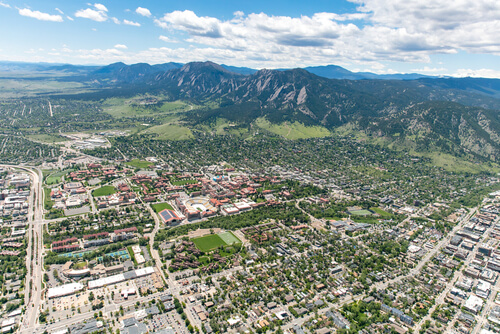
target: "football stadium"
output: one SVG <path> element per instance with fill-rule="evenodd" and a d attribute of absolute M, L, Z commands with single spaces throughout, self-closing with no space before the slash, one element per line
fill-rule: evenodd
<path fill-rule="evenodd" d="M 200 218 L 206 216 L 210 216 L 216 213 L 218 211 L 210 202 L 209 198 L 205 197 L 197 197 L 193 198 L 187 198 L 183 199 L 178 202 L 179 208 L 181 209 L 188 219 L 195 218 Z"/>

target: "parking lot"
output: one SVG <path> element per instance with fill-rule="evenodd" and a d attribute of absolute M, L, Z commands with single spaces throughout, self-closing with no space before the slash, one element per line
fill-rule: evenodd
<path fill-rule="evenodd" d="M 178 313 L 174 310 L 167 313 L 156 315 L 149 321 L 148 328 L 151 332 L 161 329 L 169 328 L 169 327 L 173 329 L 175 333 L 180 334 L 187 334 L 188 332 L 186 329 L 184 322 Z"/>

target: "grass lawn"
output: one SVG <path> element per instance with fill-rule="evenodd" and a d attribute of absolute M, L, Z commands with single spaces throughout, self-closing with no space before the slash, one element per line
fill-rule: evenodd
<path fill-rule="evenodd" d="M 282 136 L 287 139 L 296 140 L 296 139 L 313 138 L 318 138 L 330 136 L 331 132 L 327 129 L 323 127 L 319 126 L 306 126 L 303 124 L 298 122 L 290 123 L 286 122 L 281 124 L 277 124 L 271 123 L 264 118 L 260 118 L 255 121 L 255 125 L 261 128 L 276 134 Z"/>
<path fill-rule="evenodd" d="M 383 217 L 387 217 L 391 216 L 391 214 L 377 207 L 371 207 L 370 210 L 371 210 Z"/>
<path fill-rule="evenodd" d="M 193 138 L 194 136 L 192 132 L 188 127 L 172 122 L 171 123 L 167 123 L 160 125 L 154 126 L 143 131 L 140 133 L 151 134 L 155 134 L 158 136 L 154 139 L 163 140 L 183 140 Z"/>
<path fill-rule="evenodd" d="M 199 182 L 196 180 L 180 180 L 171 182 L 172 184 L 172 185 L 176 186 L 180 186 L 188 184 L 196 184 Z"/>
<path fill-rule="evenodd" d="M 154 165 L 150 162 L 137 159 L 134 159 L 129 162 L 126 162 L 127 165 L 138 168 L 146 168 L 152 165 Z"/>
<path fill-rule="evenodd" d="M 104 186 L 102 187 L 97 189 L 92 192 L 92 194 L 94 197 L 107 196 L 115 193 L 118 191 L 112 186 Z"/>
<path fill-rule="evenodd" d="M 158 213 L 166 209 L 171 210 L 173 210 L 173 207 L 168 203 L 158 203 L 154 204 L 151 204 L 151 206 L 156 213 Z"/>
<path fill-rule="evenodd" d="M 204 252 L 206 252 L 217 248 L 217 247 L 226 245 L 226 244 L 222 238 L 217 235 L 213 234 L 209 235 L 192 239 L 192 240 L 197 247 L 199 249 Z"/>
<path fill-rule="evenodd" d="M 78 270 L 83 269 L 87 266 L 87 263 L 85 262 L 79 262 L 75 264 L 74 263 L 74 268 Z"/>
<path fill-rule="evenodd" d="M 239 239 L 231 232 L 224 232 L 217 235 L 228 245 L 229 245 L 236 243 L 241 243 L 240 239 Z"/>
<path fill-rule="evenodd" d="M 50 196 L 51 190 L 49 189 L 44 187 L 44 206 L 45 210 L 50 210 L 54 204 L 54 201 L 50 199 L 52 198 Z"/>
<path fill-rule="evenodd" d="M 68 169 L 70 170 L 66 170 L 51 174 L 47 177 L 45 181 L 47 185 L 52 185 L 61 182 L 61 177 L 75 170 L 73 169 Z"/>

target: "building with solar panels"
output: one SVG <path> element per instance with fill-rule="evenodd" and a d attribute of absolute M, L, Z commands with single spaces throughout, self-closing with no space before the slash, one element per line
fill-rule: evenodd
<path fill-rule="evenodd" d="M 182 220 L 182 218 L 177 215 L 175 211 L 167 209 L 160 211 L 159 214 L 164 223 L 169 226 L 174 226 L 179 224 Z"/>

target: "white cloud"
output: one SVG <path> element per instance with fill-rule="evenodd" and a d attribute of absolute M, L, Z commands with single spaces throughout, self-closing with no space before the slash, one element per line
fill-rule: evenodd
<path fill-rule="evenodd" d="M 0 2 L 0 6 L 3 7 L 7 8 L 11 8 L 12 7 L 8 4 L 1 1 Z"/>
<path fill-rule="evenodd" d="M 500 55 L 500 42 L 497 31 L 500 26 L 500 2 L 493 2 L 489 0 L 477 0 L 474 5 L 474 14 L 468 6 L 469 0 L 448 1 L 444 0 L 423 0 L 419 1 L 395 0 L 349 0 L 359 5 L 355 12 L 343 14 L 322 12 L 309 16 L 292 17 L 286 16 L 273 16 L 262 13 L 246 15 L 242 12 L 235 12 L 233 18 L 224 21 L 216 17 L 200 16 L 191 10 L 169 12 L 155 21 L 156 25 L 171 32 L 178 31 L 189 34 L 184 42 L 193 45 L 190 54 L 197 53 L 201 49 L 230 50 L 239 62 L 253 62 L 278 67 L 311 64 L 322 64 L 346 62 L 353 64 L 376 64 L 385 61 L 429 63 L 431 54 L 451 54 L 463 51 L 471 53 L 488 53 Z"/>
<path fill-rule="evenodd" d="M 108 12 L 108 9 L 102 4 L 96 3 L 95 5 L 94 3 L 94 7 L 98 10 L 101 11 Z"/>
<path fill-rule="evenodd" d="M 75 21 L 74 20 L 72 17 L 68 16 L 66 16 L 67 19 L 71 21 Z"/>
<path fill-rule="evenodd" d="M 120 20 L 115 17 L 111 17 L 111 20 L 116 24 L 121 24 Z"/>
<path fill-rule="evenodd" d="M 135 11 L 136 13 L 146 17 L 150 17 L 151 15 L 151 13 L 149 9 L 141 7 L 138 7 Z"/>
<path fill-rule="evenodd" d="M 388 73 L 392 71 L 388 62 L 421 63 L 406 68 L 414 68 L 423 73 L 444 73 L 453 71 L 444 69 L 442 64 L 431 63 L 431 56 L 437 54 L 470 53 L 486 53 L 500 56 L 500 40 L 497 35 L 500 28 L 500 1 L 490 0 L 421 0 L 417 1 L 397 0 L 347 0 L 357 4 L 357 9 L 345 14 L 322 12 L 307 16 L 274 16 L 264 13 L 246 14 L 238 10 L 228 19 L 206 16 L 188 10 L 169 12 L 154 20 L 156 25 L 169 31 L 159 40 L 169 43 L 180 43 L 174 48 L 151 48 L 135 54 L 128 52 L 122 55 L 125 62 L 162 62 L 166 59 L 183 62 L 209 59 L 229 64 L 271 68 L 334 64 Z M 89 18 L 97 21 L 116 20 L 108 15 L 108 9 L 102 4 L 88 4 L 87 9 L 81 9 L 76 16 Z M 108 62 L 115 61 L 117 56 L 105 50 L 92 52 L 93 61 Z M 152 17 L 148 8 L 138 7 L 134 11 L 141 16 Z M 463 70 L 458 74 L 481 73 L 492 76 L 484 70 Z M 139 26 L 138 22 L 121 19 L 121 23 Z M 402 68 L 398 64 L 392 68 Z M 180 36 L 187 36 L 183 41 Z"/>
<path fill-rule="evenodd" d="M 113 47 L 116 49 L 127 49 L 127 46 L 123 44 L 117 44 Z"/>
<path fill-rule="evenodd" d="M 64 22 L 62 16 L 58 15 L 53 15 L 46 13 L 45 13 L 38 11 L 33 11 L 27 8 L 23 8 L 25 9 L 20 9 L 18 10 L 20 15 L 33 18 L 44 21 L 60 22 Z"/>
<path fill-rule="evenodd" d="M 78 10 L 75 14 L 75 17 L 87 18 L 88 19 L 99 22 L 103 22 L 107 20 L 108 18 L 107 11 L 108 11 L 106 7 L 104 5 L 96 3 L 93 6 L 95 9 L 90 8 Z"/>
<path fill-rule="evenodd" d="M 63 15 L 65 13 L 63 11 L 58 8 L 55 8 L 56 11 Z"/>
<path fill-rule="evenodd" d="M 141 24 L 133 21 L 131 21 L 124 19 L 123 22 L 126 26 L 127 25 L 139 27 L 141 26 Z"/>
<path fill-rule="evenodd" d="M 451 74 L 451 76 L 460 77 L 474 77 L 493 78 L 500 78 L 500 71 L 491 69 L 458 69 L 456 72 Z"/>
<path fill-rule="evenodd" d="M 176 40 L 174 40 L 166 36 L 162 35 L 160 35 L 159 38 L 161 40 L 168 43 L 178 43 L 178 41 Z"/>
<path fill-rule="evenodd" d="M 84 10 L 78 10 L 75 14 L 74 16 L 77 17 L 90 19 L 94 21 L 101 22 L 103 22 L 107 20 L 107 16 L 104 12 L 98 11 L 88 8 Z"/>

